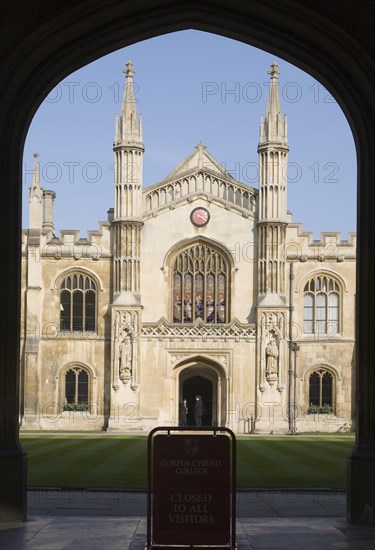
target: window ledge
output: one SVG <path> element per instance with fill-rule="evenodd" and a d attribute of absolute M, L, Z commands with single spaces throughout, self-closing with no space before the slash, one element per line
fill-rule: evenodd
<path fill-rule="evenodd" d="M 60 339 L 67 340 L 71 339 L 74 340 L 99 340 L 99 333 L 96 331 L 77 331 L 59 330 L 53 331 L 55 332 L 50 331 L 50 333 L 46 334 L 41 338 L 44 340 L 51 341 L 55 341 Z"/>
<path fill-rule="evenodd" d="M 314 333 L 316 334 L 302 334 L 301 339 L 303 341 L 315 341 L 320 342 L 330 340 L 343 340 L 343 338 L 342 334 L 338 333 L 330 334 L 318 334 Z"/>

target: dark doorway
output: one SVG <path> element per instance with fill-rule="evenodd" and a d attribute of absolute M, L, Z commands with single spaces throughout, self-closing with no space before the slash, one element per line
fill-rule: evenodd
<path fill-rule="evenodd" d="M 201 395 L 204 407 L 203 424 L 205 426 L 211 426 L 213 414 L 212 408 L 213 404 L 213 385 L 211 381 L 201 376 L 194 376 L 184 381 L 182 385 L 182 392 L 181 399 L 187 399 L 189 412 L 188 413 L 188 425 L 195 426 L 193 412 L 195 401 L 195 395 Z"/>

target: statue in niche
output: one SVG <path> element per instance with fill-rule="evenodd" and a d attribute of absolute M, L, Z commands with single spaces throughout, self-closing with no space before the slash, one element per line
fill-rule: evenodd
<path fill-rule="evenodd" d="M 278 375 L 278 360 L 279 352 L 277 344 L 274 338 L 272 338 L 266 347 L 266 376 L 273 375 Z"/>
<path fill-rule="evenodd" d="M 133 350 L 132 343 L 133 331 L 131 324 L 131 318 L 130 313 L 126 312 L 122 315 L 119 313 L 115 321 L 115 340 L 116 344 L 115 355 L 115 361 L 118 369 L 120 380 L 125 384 L 131 377 L 132 358 Z"/>
<path fill-rule="evenodd" d="M 129 373 L 131 368 L 132 350 L 131 333 L 128 327 L 124 327 L 121 332 L 120 336 L 119 353 L 120 379 L 122 374 Z"/>

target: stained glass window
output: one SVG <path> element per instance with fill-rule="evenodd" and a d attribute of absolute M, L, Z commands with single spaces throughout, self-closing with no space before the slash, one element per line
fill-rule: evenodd
<path fill-rule="evenodd" d="M 181 251 L 173 263 L 173 323 L 191 323 L 199 318 L 208 323 L 224 323 L 229 321 L 228 306 L 228 296 L 229 264 L 222 252 L 206 244 L 197 243 Z"/>
<path fill-rule="evenodd" d="M 332 335 L 339 332 L 339 307 L 340 289 L 338 283 L 332 277 L 325 275 L 317 275 L 306 283 L 304 290 L 304 334 L 317 334 Z"/>
<path fill-rule="evenodd" d="M 96 331 L 96 286 L 93 280 L 86 275 L 80 274 L 70 274 L 62 282 L 60 288 L 60 329 L 64 331 Z"/>

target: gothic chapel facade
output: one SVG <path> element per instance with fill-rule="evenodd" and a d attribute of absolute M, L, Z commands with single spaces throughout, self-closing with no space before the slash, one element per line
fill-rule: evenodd
<path fill-rule="evenodd" d="M 29 198 L 29 228 L 22 233 L 22 268 L 21 417 L 22 429 L 102 430 L 128 432 L 146 432 L 158 425 L 178 425 L 179 404 L 185 397 L 188 402 L 188 424 L 194 425 L 192 413 L 195 395 L 201 394 L 205 408 L 203 424 L 231 427 L 236 433 L 247 433 L 251 416 L 255 419 L 257 432 L 338 431 L 352 423 L 352 379 L 354 355 L 355 234 L 351 233 L 348 241 L 342 241 L 339 233 L 323 233 L 319 242 L 295 223 L 287 209 L 287 182 L 285 177 L 288 157 L 287 125 L 280 108 L 277 63 L 273 63 L 269 72 L 271 81 L 267 110 L 260 126 L 259 154 L 259 189 L 252 188 L 230 176 L 201 143 L 164 181 L 143 188 L 142 170 L 144 149 L 141 118 L 137 113 L 133 87 L 133 67 L 130 61 L 126 66 L 126 85 L 121 113 L 116 118 L 114 149 L 115 161 L 114 208 L 108 211 L 108 219 L 82 239 L 78 231 L 62 230 L 57 238 L 54 233 L 54 192 L 41 187 L 37 154 Z"/>

